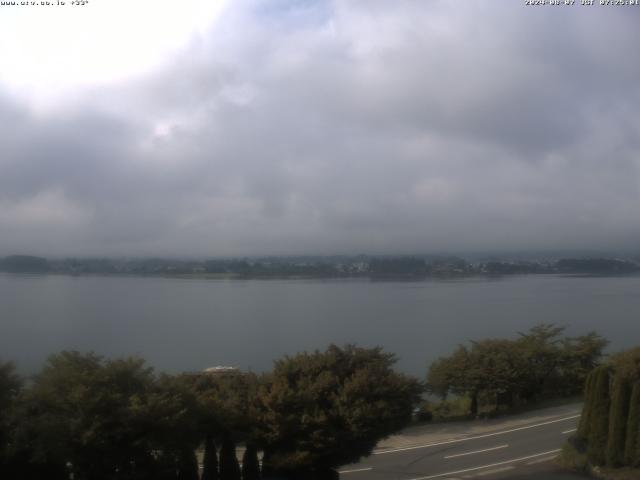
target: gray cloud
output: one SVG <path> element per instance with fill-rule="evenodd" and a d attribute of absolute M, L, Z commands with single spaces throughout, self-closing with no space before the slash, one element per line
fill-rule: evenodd
<path fill-rule="evenodd" d="M 268 2 L 256 1 L 233 2 L 219 25 L 154 71 L 116 84 L 85 88 L 45 114 L 34 114 L 25 102 L 0 91 L 0 254 L 25 251 L 50 255 L 225 255 L 283 253 L 397 252 L 518 249 L 635 248 L 640 237 L 640 94 L 636 87 L 640 66 L 631 52 L 640 39 L 638 8 L 526 8 L 518 2 L 467 2 L 464 7 L 450 2 Z"/>

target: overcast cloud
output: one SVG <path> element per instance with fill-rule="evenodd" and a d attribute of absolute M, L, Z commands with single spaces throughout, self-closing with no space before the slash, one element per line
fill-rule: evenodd
<path fill-rule="evenodd" d="M 234 0 L 226 3 L 218 20 L 190 34 L 187 41 L 144 70 L 100 82 L 90 79 L 70 87 L 18 89 L 5 69 L 0 86 L 0 254 L 217 256 L 221 255 L 450 252 L 491 250 L 636 249 L 640 239 L 640 69 L 640 7 L 525 7 L 521 1 L 388 1 Z M 0 49 L 21 47 L 4 35 Z M 145 36 L 145 23 L 139 24 L 139 35 Z"/>

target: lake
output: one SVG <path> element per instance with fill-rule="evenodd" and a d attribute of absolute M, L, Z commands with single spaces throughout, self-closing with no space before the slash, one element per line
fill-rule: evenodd
<path fill-rule="evenodd" d="M 567 326 L 567 333 L 578 336 L 594 329 L 611 341 L 611 351 L 640 344 L 640 277 L 575 277 L 541 275 L 406 282 L 357 280 L 200 280 L 148 277 L 29 275 L 0 274 L 0 359 L 16 361 L 21 373 L 35 372 L 49 354 L 65 349 L 92 350 L 107 356 L 140 355 L 159 370 L 171 372 L 199 370 L 209 366 L 228 365 L 258 372 L 270 369 L 274 358 L 304 350 L 322 349 L 331 343 L 370 346 L 380 345 L 398 355 L 398 370 L 424 378 L 430 360 L 449 353 L 456 345 L 477 338 L 514 336 L 541 321 Z"/>

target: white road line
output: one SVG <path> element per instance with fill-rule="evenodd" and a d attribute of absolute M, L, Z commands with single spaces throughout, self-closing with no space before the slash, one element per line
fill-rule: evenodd
<path fill-rule="evenodd" d="M 512 470 L 515 468 L 512 466 L 507 466 L 505 467 L 501 467 L 493 469 L 483 472 L 463 477 L 466 478 L 480 477 L 482 476 L 491 475 L 502 472 Z"/>
<path fill-rule="evenodd" d="M 369 468 L 364 468 L 348 470 L 344 470 L 337 472 L 340 474 L 356 473 L 357 472 L 371 471 L 372 469 L 372 467 L 367 467 Z"/>
<path fill-rule="evenodd" d="M 373 452 L 372 455 L 380 455 L 393 453 L 412 450 L 426 448 L 443 445 L 463 442 L 495 436 L 501 435 L 524 430 L 530 429 L 574 419 L 580 417 L 580 414 L 563 418 L 532 425 L 492 433 L 452 440 L 416 446 L 399 448 L 382 451 Z"/>
<path fill-rule="evenodd" d="M 549 456 L 551 457 L 546 457 L 528 462 L 527 465 L 533 465 L 537 464 L 554 460 L 557 457 L 555 456 Z"/>
<path fill-rule="evenodd" d="M 541 453 L 509 460 L 486 465 L 467 469 L 450 472 L 427 476 L 413 478 L 409 480 L 426 480 L 469 472 L 484 469 L 499 466 L 522 461 L 551 454 L 560 452 L 562 450 L 558 449 L 557 450 L 549 451 Z"/>
<path fill-rule="evenodd" d="M 490 448 L 475 451 L 457 454 L 446 456 L 443 458 L 448 459 L 455 458 L 474 454 L 487 452 L 496 450 L 501 449 L 508 448 L 509 445 L 505 444 L 505 445 L 498 446 Z"/>
<path fill-rule="evenodd" d="M 574 432 L 578 431 L 577 430 L 577 428 L 573 428 L 575 429 L 572 429 L 561 432 L 563 434 L 568 434 Z"/>

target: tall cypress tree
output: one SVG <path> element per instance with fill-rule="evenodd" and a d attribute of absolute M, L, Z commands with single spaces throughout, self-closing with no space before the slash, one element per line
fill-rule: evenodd
<path fill-rule="evenodd" d="M 178 471 L 177 480 L 199 480 L 198 464 L 196 456 L 194 451 L 190 450 L 185 450 L 180 453 L 178 461 Z"/>
<path fill-rule="evenodd" d="M 260 480 L 260 472 L 256 446 L 252 443 L 247 443 L 245 451 L 243 456 L 242 467 L 242 480 Z"/>
<path fill-rule="evenodd" d="M 584 404 L 577 432 L 577 437 L 581 439 L 587 439 L 589 433 L 591 418 L 593 407 L 594 378 L 597 370 L 593 370 L 588 375 L 585 382 Z"/>
<path fill-rule="evenodd" d="M 241 480 L 241 473 L 236 454 L 235 442 L 231 439 L 230 435 L 226 435 L 223 440 L 220 452 L 220 474 L 219 476 L 220 480 Z"/>
<path fill-rule="evenodd" d="M 640 465 L 640 382 L 636 382 L 633 387 L 630 400 L 630 406 L 627 426 L 626 441 L 624 455 L 624 461 L 627 466 L 636 466 Z"/>
<path fill-rule="evenodd" d="M 628 423 L 629 407 L 631 392 L 631 384 L 627 377 L 620 375 L 615 375 L 614 379 L 609 419 L 609 426 L 606 456 L 606 461 L 609 466 L 616 467 L 621 467 L 624 463 L 624 459 L 627 423 Z"/>
<path fill-rule="evenodd" d="M 609 426 L 610 394 L 610 368 L 606 366 L 597 367 L 597 369 L 593 383 L 593 389 L 592 410 L 590 416 L 590 423 L 588 441 L 588 457 L 591 462 L 596 465 L 603 465 L 606 460 L 606 455 L 607 441 Z"/>
<path fill-rule="evenodd" d="M 217 453 L 215 443 L 211 435 L 207 435 L 205 442 L 205 448 L 203 462 L 203 470 L 201 480 L 219 480 Z"/>

